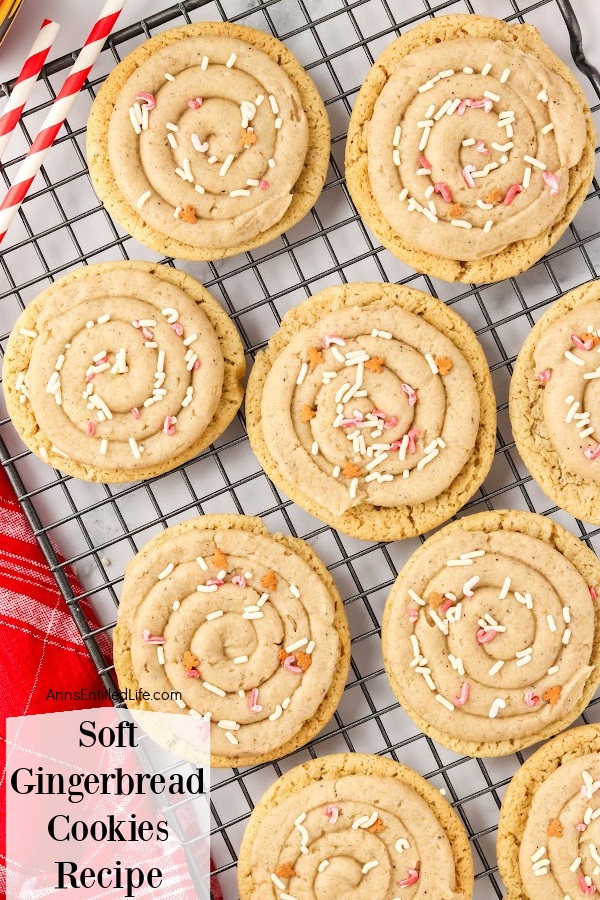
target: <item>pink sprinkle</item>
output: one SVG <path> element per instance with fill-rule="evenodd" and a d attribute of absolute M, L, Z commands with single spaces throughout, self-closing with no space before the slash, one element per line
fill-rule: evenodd
<path fill-rule="evenodd" d="M 413 624 L 417 622 L 419 617 L 419 611 L 415 608 L 409 608 L 408 613 L 408 617 L 410 622 Z"/>
<path fill-rule="evenodd" d="M 209 586 L 214 585 L 221 586 L 225 583 L 223 579 L 217 578 L 213 578 L 206 581 L 206 585 Z"/>
<path fill-rule="evenodd" d="M 472 106 L 473 101 L 469 98 L 461 100 L 461 101 L 456 110 L 457 115 L 461 116 L 465 114 L 467 108 Z"/>
<path fill-rule="evenodd" d="M 583 452 L 585 457 L 590 460 L 596 460 L 600 455 L 600 444 L 594 449 L 589 445 L 584 448 Z"/>
<path fill-rule="evenodd" d="M 97 374 L 93 372 L 86 374 L 86 382 L 90 382 L 95 378 L 95 374 Z"/>
<path fill-rule="evenodd" d="M 585 341 L 581 341 L 583 340 L 575 333 L 571 335 L 571 340 L 573 344 L 582 350 L 589 351 L 593 349 L 594 345 L 594 341 L 591 337 Z"/>
<path fill-rule="evenodd" d="M 178 322 L 171 324 L 171 328 L 178 336 L 182 336 L 184 331 L 182 324 Z"/>
<path fill-rule="evenodd" d="M 477 171 L 476 166 L 470 164 L 463 168 L 462 173 L 464 179 L 469 188 L 475 188 L 475 182 L 472 177 L 471 173 Z"/>
<path fill-rule="evenodd" d="M 486 630 L 482 628 L 477 632 L 477 639 L 478 643 L 483 644 L 488 643 L 495 638 L 497 633 L 494 629 Z"/>
<path fill-rule="evenodd" d="M 245 588 L 247 584 L 246 578 L 242 574 L 237 574 L 232 576 L 231 580 L 234 584 L 238 585 L 243 588 Z"/>
<path fill-rule="evenodd" d="M 523 192 L 523 187 L 519 184 L 513 184 L 508 190 L 504 200 L 504 206 L 510 206 L 517 195 Z"/>
<path fill-rule="evenodd" d="M 175 417 L 173 416 L 166 416 L 164 420 L 163 429 L 164 433 L 169 436 L 174 436 L 176 432 Z"/>
<path fill-rule="evenodd" d="M 405 383 L 401 383 L 401 390 L 407 395 L 408 399 L 409 406 L 415 406 L 417 402 L 417 394 L 415 390 L 409 385 Z"/>
<path fill-rule="evenodd" d="M 352 418 L 343 419 L 341 423 L 342 427 L 348 427 L 353 426 L 357 427 L 364 419 L 363 414 L 358 410 L 354 410 Z"/>
<path fill-rule="evenodd" d="M 93 436 L 95 432 L 96 427 L 94 422 L 90 420 L 87 424 L 87 432 L 88 436 Z"/>
<path fill-rule="evenodd" d="M 142 639 L 145 643 L 154 644 L 162 644 L 166 643 L 164 637 L 158 636 L 152 636 L 150 630 L 146 629 L 142 631 Z"/>
<path fill-rule="evenodd" d="M 452 194 L 450 188 L 447 184 L 442 182 L 437 182 L 439 183 L 434 184 L 434 191 L 442 196 L 443 200 L 449 203 L 453 202 L 452 201 Z"/>
<path fill-rule="evenodd" d="M 193 668 L 189 670 L 188 670 L 186 674 L 188 678 L 200 678 L 200 673 L 197 669 Z"/>
<path fill-rule="evenodd" d="M 411 454 L 416 453 L 416 441 L 422 432 L 418 429 L 410 429 L 407 434 L 408 438 L 408 449 Z"/>
<path fill-rule="evenodd" d="M 325 335 L 322 339 L 322 344 L 323 348 L 327 349 L 332 345 L 342 346 L 346 345 L 346 340 L 342 337 L 338 335 Z"/>
<path fill-rule="evenodd" d="M 557 175 L 550 171 L 545 171 L 542 173 L 542 177 L 545 183 L 550 189 L 550 194 L 555 197 L 559 192 L 559 181 Z"/>
<path fill-rule="evenodd" d="M 188 103 L 188 107 L 195 110 L 199 109 L 203 103 L 203 99 L 199 97 L 189 99 Z"/>
<path fill-rule="evenodd" d="M 581 891 L 584 895 L 592 895 L 596 893 L 596 887 L 592 884 L 588 884 L 583 875 L 578 876 L 578 884 Z"/>
<path fill-rule="evenodd" d="M 408 877 L 402 881 L 398 882 L 400 887 L 409 887 L 415 885 L 419 880 L 419 874 L 418 870 L 413 868 L 408 868 Z"/>
<path fill-rule="evenodd" d="M 334 824 L 337 822 L 339 815 L 339 811 L 338 807 L 332 804 L 328 804 L 325 808 L 324 813 L 327 818 L 328 818 L 329 824 Z"/>
<path fill-rule="evenodd" d="M 302 674 L 302 669 L 295 665 L 295 655 L 288 655 L 283 662 L 283 667 L 288 671 L 294 674 Z"/>
<path fill-rule="evenodd" d="M 201 364 L 200 361 L 201 360 L 195 360 L 193 364 L 193 370 L 197 370 L 199 369 Z"/>
<path fill-rule="evenodd" d="M 385 419 L 387 414 L 383 411 L 379 409 L 373 409 L 372 411 L 372 415 L 378 417 L 376 418 Z"/>
<path fill-rule="evenodd" d="M 147 327 L 142 327 L 141 331 L 144 338 L 149 341 L 153 340 L 154 335 L 151 329 Z"/>
<path fill-rule="evenodd" d="M 392 416 L 384 421 L 384 429 L 388 430 L 394 428 L 398 423 L 398 416 Z"/>
<path fill-rule="evenodd" d="M 133 327 L 137 329 L 137 328 L 141 327 L 139 325 L 139 320 L 137 319 L 133 319 L 132 322 Z"/>
<path fill-rule="evenodd" d="M 427 159 L 427 158 L 423 156 L 419 156 L 419 162 L 421 167 L 427 169 L 431 170 L 432 167 L 430 163 Z"/>
<path fill-rule="evenodd" d="M 131 411 L 132 415 L 135 420 L 139 420 L 140 418 L 140 414 L 138 408 L 135 407 L 131 409 Z"/>
<path fill-rule="evenodd" d="M 269 188 L 270 187 L 270 183 L 266 179 L 262 179 L 264 180 L 261 180 L 259 185 L 260 189 L 265 190 Z"/>
<path fill-rule="evenodd" d="M 446 598 L 442 604 L 441 606 L 441 610 L 444 615 L 451 606 L 452 606 L 452 602 L 450 599 Z"/>
<path fill-rule="evenodd" d="M 532 689 L 525 692 L 523 700 L 526 706 L 532 708 L 538 705 L 539 701 L 539 696 L 536 695 Z"/>
<path fill-rule="evenodd" d="M 472 109 L 476 109 L 483 108 L 487 114 L 492 110 L 493 106 L 493 101 L 489 98 L 483 98 L 478 100 L 472 100 L 469 105 Z"/>
<path fill-rule="evenodd" d="M 459 696 L 454 698 L 453 702 L 455 706 L 464 706 L 468 700 L 470 695 L 470 682 L 463 682 L 461 685 L 460 692 Z"/>
<path fill-rule="evenodd" d="M 547 383 L 550 379 L 552 373 L 548 368 L 537 373 L 535 377 L 539 382 L 543 383 Z"/>
<path fill-rule="evenodd" d="M 489 150 L 486 146 L 485 140 L 481 140 L 477 142 L 476 146 L 476 150 L 480 153 L 484 155 L 489 155 L 490 151 Z"/>
<path fill-rule="evenodd" d="M 149 111 L 154 109 L 156 106 L 156 102 L 155 97 L 151 94 L 147 92 L 141 92 L 136 95 L 135 99 L 141 103 L 146 103 Z"/>
<path fill-rule="evenodd" d="M 590 596 L 595 600 L 597 599 L 597 594 L 595 588 L 596 587 L 590 586 L 589 589 Z"/>
<path fill-rule="evenodd" d="M 248 702 L 248 706 L 251 711 L 257 713 L 262 711 L 262 705 L 258 704 L 258 688 L 253 688 L 250 692 L 247 702 Z"/>
<path fill-rule="evenodd" d="M 587 829 L 587 825 L 583 822 L 582 822 L 575 824 L 575 829 L 579 832 L 583 832 Z"/>

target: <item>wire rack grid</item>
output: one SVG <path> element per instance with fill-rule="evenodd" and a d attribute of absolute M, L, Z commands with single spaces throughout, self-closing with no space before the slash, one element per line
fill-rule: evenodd
<path fill-rule="evenodd" d="M 562 58 L 577 61 L 595 118 L 600 110 L 600 77 L 584 56 L 576 23 L 567 0 L 445 0 L 184 0 L 112 35 L 9 235 L 0 259 L 0 347 L 4 348 L 12 324 L 30 299 L 69 270 L 91 262 L 128 258 L 150 259 L 185 269 L 212 290 L 237 325 L 245 345 L 248 364 L 273 333 L 285 311 L 325 286 L 359 280 L 402 282 L 427 291 L 447 302 L 472 325 L 487 353 L 498 399 L 497 449 L 491 474 L 461 514 L 509 506 L 550 515 L 600 552 L 600 530 L 572 518 L 551 503 L 532 480 L 516 452 L 507 413 L 507 393 L 513 362 L 526 334 L 547 306 L 567 290 L 598 275 L 600 269 L 599 190 L 596 180 L 575 221 L 549 255 L 518 278 L 495 285 L 450 285 L 415 273 L 385 251 L 356 214 L 343 179 L 344 140 L 353 100 L 373 60 L 399 33 L 436 15 L 467 12 L 505 17 L 510 22 L 531 22 Z M 269 529 L 306 538 L 328 565 L 345 600 L 352 633 L 353 656 L 348 683 L 336 715 L 308 747 L 276 763 L 253 768 L 212 771 L 212 854 L 226 899 L 237 897 L 235 868 L 240 840 L 252 808 L 268 785 L 288 768 L 319 754 L 354 751 L 379 753 L 411 765 L 446 793 L 468 831 L 476 864 L 476 900 L 503 896 L 494 856 L 499 805 L 506 785 L 527 754 L 486 761 L 457 756 L 417 731 L 395 700 L 383 671 L 379 628 L 386 596 L 400 568 L 420 542 L 416 540 L 381 545 L 349 539 L 315 520 L 280 493 L 261 470 L 248 445 L 242 413 L 222 437 L 196 460 L 148 482 L 116 486 L 88 484 L 63 476 L 25 451 L 2 407 L 0 414 L 0 457 L 106 688 L 116 688 L 109 646 L 125 563 L 160 529 L 203 512 L 235 512 L 262 516 Z M 91 189 L 84 151 L 86 120 L 98 87 L 113 66 L 144 39 L 165 28 L 193 21 L 229 19 L 263 29 L 284 40 L 313 77 L 326 103 L 332 126 L 331 163 L 324 191 L 312 212 L 286 235 L 258 250 L 218 263 L 190 264 L 156 257 L 113 223 Z M 7 186 L 74 58 L 73 53 L 46 66 L 14 143 L 17 153 L 2 169 Z M 67 576 L 67 566 L 75 568 L 85 591 L 75 597 Z M 585 721 L 600 720 L 598 700 L 586 710 Z M 93 608 L 101 624 L 91 624 L 84 598 Z"/>

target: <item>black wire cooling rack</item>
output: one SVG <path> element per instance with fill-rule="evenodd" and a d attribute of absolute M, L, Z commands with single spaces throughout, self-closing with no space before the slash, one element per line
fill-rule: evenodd
<path fill-rule="evenodd" d="M 573 224 L 548 256 L 517 278 L 492 286 L 449 285 L 415 273 L 384 250 L 358 217 L 343 181 L 343 155 L 346 129 L 354 97 L 378 53 L 401 32 L 438 14 L 469 12 L 534 23 L 558 54 L 575 59 L 594 114 L 600 110 L 600 74 L 585 58 L 579 26 L 568 0 L 450 0 L 438 3 L 412 0 L 184 0 L 112 35 L 17 219 L 0 254 L 0 330 L 7 333 L 26 303 L 67 270 L 104 259 L 143 258 L 183 267 L 214 292 L 240 330 L 249 362 L 265 344 L 287 309 L 325 286 L 356 280 L 398 281 L 427 291 L 447 302 L 471 324 L 483 345 L 494 377 L 499 417 L 495 462 L 482 488 L 460 514 L 508 506 L 551 515 L 600 553 L 600 530 L 570 517 L 549 502 L 532 480 L 516 452 L 507 414 L 507 393 L 513 362 L 526 334 L 545 308 L 567 290 L 598 275 L 600 269 L 599 192 L 597 180 Z M 212 448 L 177 470 L 143 483 L 121 486 L 91 485 L 63 476 L 25 451 L 3 409 L 0 421 L 0 457 L 99 674 L 108 690 L 116 688 L 108 640 L 114 623 L 124 565 L 155 532 L 193 515 L 218 511 L 261 515 L 270 531 L 281 530 L 307 539 L 328 565 L 345 600 L 353 637 L 350 677 L 338 711 L 324 731 L 309 746 L 276 764 L 212 772 L 212 853 L 226 900 L 237 897 L 235 874 L 238 847 L 252 807 L 273 779 L 300 762 L 331 752 L 365 751 L 385 755 L 411 765 L 444 791 L 462 819 L 471 841 L 476 869 L 476 900 L 503 896 L 495 862 L 496 827 L 503 790 L 525 757 L 521 753 L 498 760 L 474 760 L 451 753 L 418 732 L 396 703 L 382 668 L 380 622 L 386 597 L 400 567 L 418 545 L 418 540 L 382 545 L 348 539 L 309 516 L 278 491 L 261 470 L 248 445 L 242 414 Z M 85 123 L 98 86 L 115 63 L 146 38 L 167 27 L 204 19 L 236 21 L 263 29 L 283 39 L 313 77 L 324 97 L 332 125 L 331 163 L 324 192 L 312 212 L 290 232 L 261 249 L 218 263 L 191 264 L 156 258 L 113 223 L 91 189 L 84 152 Z M 8 186 L 75 54 L 70 54 L 46 66 L 15 142 L 19 155 L 5 164 L 2 174 Z M 75 567 L 85 592 L 75 597 L 67 576 L 67 566 Z M 82 601 L 87 597 L 101 622 L 92 626 Z M 600 706 L 592 702 L 584 721 L 600 720 Z"/>

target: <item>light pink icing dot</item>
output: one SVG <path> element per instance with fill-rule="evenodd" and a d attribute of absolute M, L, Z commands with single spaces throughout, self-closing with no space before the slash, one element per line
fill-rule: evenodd
<path fill-rule="evenodd" d="M 134 407 L 132 408 L 131 409 L 131 413 L 133 417 L 135 420 L 139 420 L 140 416 L 140 414 L 138 408 Z"/>
<path fill-rule="evenodd" d="M 414 428 L 407 431 L 408 441 L 408 449 L 411 454 L 416 453 L 416 441 L 422 432 L 418 429 Z"/>
<path fill-rule="evenodd" d="M 510 206 L 517 195 L 523 192 L 523 187 L 519 184 L 514 184 L 509 187 L 504 200 L 504 206 Z"/>
<path fill-rule="evenodd" d="M 587 825 L 583 822 L 580 822 L 575 825 L 575 829 L 579 832 L 583 832 L 587 829 Z"/>
<path fill-rule="evenodd" d="M 532 708 L 539 704 L 539 698 L 531 688 L 525 694 L 523 700 L 524 704 L 529 707 Z"/>
<path fill-rule="evenodd" d="M 475 188 L 475 182 L 473 178 L 471 173 L 478 171 L 475 165 L 469 164 L 462 169 L 463 178 L 465 182 L 469 188 Z"/>
<path fill-rule="evenodd" d="M 597 599 L 597 595 L 595 587 L 591 586 L 590 585 L 589 590 L 590 595 L 594 600 Z"/>
<path fill-rule="evenodd" d="M 419 162 L 421 167 L 427 169 L 431 170 L 432 167 L 431 164 L 425 156 L 421 155 L 420 157 L 419 155 Z"/>
<path fill-rule="evenodd" d="M 164 420 L 163 427 L 164 433 L 168 436 L 174 436 L 176 433 L 175 416 L 166 416 Z"/>
<path fill-rule="evenodd" d="M 408 868 L 408 877 L 405 879 L 399 882 L 399 886 L 403 888 L 412 886 L 419 881 L 419 871 L 414 868 Z"/>
<path fill-rule="evenodd" d="M 203 99 L 199 97 L 195 97 L 188 101 L 188 107 L 195 110 L 199 109 L 203 103 Z"/>
<path fill-rule="evenodd" d="M 146 92 L 141 92 L 137 94 L 135 99 L 141 103 L 145 103 L 147 106 L 149 111 L 154 109 L 156 106 L 156 100 L 154 96 L 150 93 Z"/>
<path fill-rule="evenodd" d="M 401 390 L 407 395 L 409 406 L 415 406 L 417 402 L 417 394 L 415 390 L 409 385 L 405 383 L 401 383 Z"/>
<path fill-rule="evenodd" d="M 142 631 L 142 639 L 145 643 L 154 644 L 165 644 L 165 638 L 161 636 L 153 636 L 147 628 Z"/>
<path fill-rule="evenodd" d="M 442 604 L 441 607 L 441 612 L 445 614 L 452 605 L 452 601 L 448 598 L 446 598 Z"/>
<path fill-rule="evenodd" d="M 193 370 L 197 370 L 199 369 L 201 364 L 199 359 L 198 361 L 198 359 L 194 361 L 193 366 Z"/>
<path fill-rule="evenodd" d="M 328 349 L 332 345 L 342 346 L 346 345 L 346 340 L 342 337 L 338 335 L 330 334 L 332 335 L 325 335 L 322 339 L 322 344 L 323 348 Z"/>
<path fill-rule="evenodd" d="M 171 329 L 179 336 L 182 336 L 184 331 L 183 327 L 180 322 L 176 322 L 170 325 Z"/>
<path fill-rule="evenodd" d="M 559 192 L 559 180 L 557 176 L 553 172 L 549 171 L 545 171 L 541 174 L 545 184 L 549 187 L 551 196 L 556 196 Z"/>
<path fill-rule="evenodd" d="M 591 895 L 595 894 L 597 889 L 594 884 L 588 884 L 583 875 L 578 876 L 578 884 L 581 891 L 584 895 Z"/>
<path fill-rule="evenodd" d="M 590 460 L 596 460 L 600 455 L 600 443 L 595 449 L 591 447 L 591 445 L 586 446 L 583 451 L 585 457 Z"/>
<path fill-rule="evenodd" d="M 330 824 L 334 824 L 337 822 L 339 815 L 339 810 L 337 806 L 333 804 L 328 804 L 325 808 L 324 813 L 328 820 Z"/>
<path fill-rule="evenodd" d="M 477 639 L 478 643 L 483 644 L 488 643 L 496 637 L 497 632 L 493 629 L 486 630 L 482 628 L 477 632 Z"/>
<path fill-rule="evenodd" d="M 87 383 L 91 382 L 95 377 L 95 374 L 97 374 L 93 372 L 86 374 L 86 379 L 85 379 Z"/>
<path fill-rule="evenodd" d="M 470 695 L 470 682 L 463 682 L 461 685 L 459 696 L 454 698 L 453 702 L 455 706 L 464 706 L 468 700 Z"/>
<path fill-rule="evenodd" d="M 488 113 L 492 110 L 493 106 L 493 101 L 489 98 L 481 98 L 483 99 L 473 100 L 470 103 L 470 107 L 473 109 L 478 109 L 483 108 L 486 113 Z"/>
<path fill-rule="evenodd" d="M 550 379 L 552 373 L 548 368 L 537 373 L 535 377 L 539 382 L 543 383 L 547 383 Z"/>
<path fill-rule="evenodd" d="M 262 705 L 258 704 L 258 688 L 253 688 L 250 692 L 247 701 L 249 709 L 253 712 L 258 713 L 262 711 Z"/>
<path fill-rule="evenodd" d="M 264 179 L 262 180 L 261 180 L 259 185 L 260 189 L 265 190 L 269 188 L 270 184 L 268 180 Z"/>
<path fill-rule="evenodd" d="M 294 674 L 302 674 L 302 669 L 295 664 L 295 657 L 293 654 L 286 657 L 283 662 L 283 667 L 288 671 Z"/>
<path fill-rule="evenodd" d="M 245 588 L 247 584 L 246 579 L 243 575 L 237 574 L 232 576 L 231 580 L 234 584 L 238 585 L 243 588 Z"/>
<path fill-rule="evenodd" d="M 408 617 L 410 622 L 414 624 L 418 621 L 419 615 L 419 611 L 415 608 L 409 608 L 408 613 Z"/>
<path fill-rule="evenodd" d="M 398 416 L 392 416 L 384 421 L 384 429 L 388 430 L 394 428 L 398 423 Z"/>
<path fill-rule="evenodd" d="M 206 583 L 207 586 L 211 586 L 214 585 L 221 586 L 225 583 L 224 580 L 215 577 L 207 580 Z"/>
<path fill-rule="evenodd" d="M 449 203 L 453 202 L 452 201 L 452 194 L 450 188 L 447 184 L 442 182 L 437 182 L 439 183 L 434 184 L 434 191 L 442 196 L 443 200 Z"/>
<path fill-rule="evenodd" d="M 584 341 L 577 334 L 573 333 L 571 336 L 571 340 L 574 345 L 580 349 L 585 351 L 589 351 L 593 349 L 594 344 L 593 338 L 589 338 Z"/>
<path fill-rule="evenodd" d="M 87 424 L 87 432 L 88 436 L 93 436 L 95 432 L 96 427 L 94 422 L 90 420 L 89 420 Z"/>
<path fill-rule="evenodd" d="M 200 673 L 197 669 L 193 668 L 186 672 L 186 676 L 189 678 L 196 678 L 196 679 L 200 678 Z"/>
<path fill-rule="evenodd" d="M 145 326 L 141 328 L 141 332 L 144 338 L 149 341 L 152 341 L 154 337 L 153 331 L 149 328 Z"/>
<path fill-rule="evenodd" d="M 476 150 L 480 153 L 484 155 L 489 155 L 490 151 L 487 147 L 485 141 L 481 140 L 477 142 L 476 146 Z"/>

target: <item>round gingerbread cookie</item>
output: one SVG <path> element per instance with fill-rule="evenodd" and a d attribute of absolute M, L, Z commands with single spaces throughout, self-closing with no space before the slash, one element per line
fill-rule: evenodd
<path fill-rule="evenodd" d="M 508 890 L 509 900 L 563 900 L 593 895 L 600 891 L 600 750 L 600 725 L 592 724 L 567 731 L 545 744 L 524 763 L 514 776 L 503 799 L 499 822 L 497 853 L 500 873 Z"/>
<path fill-rule="evenodd" d="M 550 498 L 574 516 L 588 522 L 600 524 L 600 438 L 597 430 L 600 399 L 600 282 L 594 281 L 577 288 L 554 303 L 533 327 L 517 358 L 510 386 L 510 418 L 518 450 L 534 478 Z"/>
<path fill-rule="evenodd" d="M 23 310 L 8 341 L 3 367 L 3 388 L 9 414 L 24 443 L 38 456 L 64 473 L 86 480 L 114 483 L 151 478 L 194 457 L 212 443 L 227 428 L 243 400 L 244 351 L 237 331 L 216 300 L 192 277 L 172 267 L 142 262 L 123 261 L 103 263 L 75 270 L 46 289 Z"/>
<path fill-rule="evenodd" d="M 556 243 L 585 199 L 595 169 L 595 129 L 584 92 L 567 66 L 547 47 L 534 26 L 469 15 L 439 16 L 397 38 L 377 59 L 357 97 L 350 123 L 346 153 L 347 184 L 360 213 L 387 249 L 418 270 L 449 281 L 480 282 L 498 281 L 526 270 Z"/>
<path fill-rule="evenodd" d="M 473 864 L 468 839 L 457 815 L 434 787 L 413 770 L 383 757 L 353 753 L 320 757 L 291 770 L 274 783 L 254 809 L 243 838 L 238 865 L 238 882 L 241 900 L 272 900 L 279 897 L 301 897 L 307 900 L 329 897 L 351 897 L 357 900 L 389 900 L 400 897 L 434 897 L 440 900 L 471 900 L 473 889 Z"/>
<path fill-rule="evenodd" d="M 396 285 L 362 283 L 325 289 L 287 313 L 267 349 L 257 355 L 248 383 L 246 409 L 248 433 L 253 450 L 270 478 L 294 501 L 320 519 L 343 532 L 364 539 L 389 541 L 418 535 L 446 521 L 474 494 L 487 474 L 494 454 L 496 415 L 491 378 L 483 351 L 469 325 L 443 303 L 421 292 Z"/>
<path fill-rule="evenodd" d="M 180 692 L 178 699 L 129 700 L 129 708 L 200 717 L 210 721 L 211 765 L 218 767 L 253 765 L 284 756 L 309 742 L 332 717 L 344 688 L 350 661 L 350 637 L 342 600 L 325 566 L 305 541 L 279 534 L 270 535 L 259 518 L 216 514 L 199 517 L 169 528 L 150 541 L 127 566 L 115 635 L 115 666 L 121 689 L 150 693 Z"/>
<path fill-rule="evenodd" d="M 447 525 L 424 543 L 402 569 L 386 602 L 382 630 L 384 662 L 392 687 L 402 706 L 424 732 L 457 753 L 488 757 L 509 754 L 553 735 L 573 722 L 591 700 L 599 681 L 600 621 L 595 591 L 600 590 L 600 565 L 594 553 L 569 532 L 548 518 L 519 511 L 495 511 L 473 515 Z"/>
<path fill-rule="evenodd" d="M 318 199 L 325 179 L 329 158 L 330 130 L 324 104 L 312 80 L 285 45 L 262 31 L 225 22 L 201 22 L 162 32 L 138 47 L 123 60 L 104 82 L 92 107 L 87 129 L 87 152 L 94 188 L 112 216 L 140 241 L 160 253 L 191 260 L 212 260 L 248 251 L 270 241 L 302 219 Z"/>

